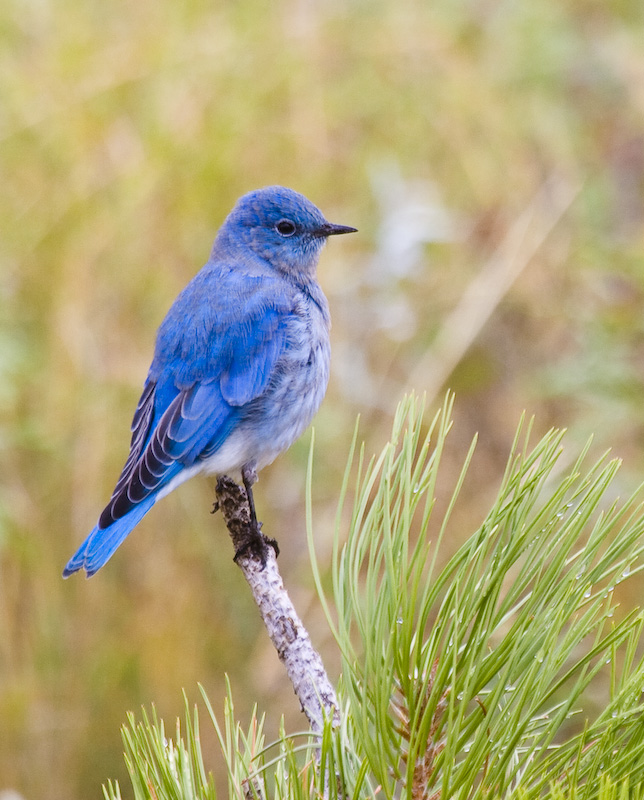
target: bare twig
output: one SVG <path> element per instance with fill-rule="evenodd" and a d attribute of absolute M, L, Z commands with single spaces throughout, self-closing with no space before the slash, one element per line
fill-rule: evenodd
<path fill-rule="evenodd" d="M 217 504 L 222 513 L 235 547 L 236 555 L 235 559 L 250 587 L 268 633 L 280 659 L 284 664 L 296 694 L 314 732 L 318 733 L 322 731 L 325 719 L 332 719 L 336 726 L 340 721 L 339 707 L 334 689 L 327 675 L 320 657 L 312 645 L 308 633 L 304 627 L 285 589 L 277 566 L 275 548 L 269 545 L 260 550 L 247 546 L 252 534 L 250 527 L 250 512 L 245 491 L 227 476 L 223 476 L 218 479 L 216 490 Z"/>

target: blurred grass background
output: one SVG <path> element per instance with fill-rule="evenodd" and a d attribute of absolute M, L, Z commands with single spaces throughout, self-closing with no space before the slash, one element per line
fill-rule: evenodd
<path fill-rule="evenodd" d="M 207 258 L 214 232 L 240 193 L 278 182 L 304 192 L 334 221 L 359 227 L 359 235 L 331 243 L 321 260 L 320 279 L 332 308 L 334 360 L 329 393 L 316 420 L 315 528 L 322 560 L 330 539 L 337 492 L 357 412 L 370 449 L 383 445 L 397 400 L 410 386 L 438 400 L 447 384 L 457 391 L 457 422 L 446 464 L 446 484 L 476 430 L 481 436 L 461 513 L 463 537 L 470 533 L 497 483 L 520 412 L 536 413 L 538 431 L 564 425 L 580 440 L 595 432 L 598 451 L 608 446 L 625 460 L 624 491 L 639 483 L 644 465 L 644 7 L 640 1 L 355 0 L 259 2 L 4 0 L 0 16 L 0 791 L 13 789 L 26 798 L 99 798 L 102 781 L 125 776 L 119 730 L 127 710 L 152 701 L 168 720 L 182 712 L 181 687 L 195 698 L 197 681 L 203 682 L 215 706 L 223 697 L 223 672 L 229 672 L 241 712 L 256 700 L 269 707 L 273 728 L 284 711 L 293 730 L 304 725 L 294 698 L 260 626 L 220 519 L 208 516 L 214 488 L 207 480 L 190 481 L 153 511 L 93 581 L 61 580 L 60 571 L 107 501 L 127 452 L 129 423 L 151 358 L 154 332 L 174 297 Z M 285 581 L 331 668 L 335 659 L 312 588 L 303 529 L 307 436 L 262 474 L 256 497 L 266 530 L 280 540 Z"/>

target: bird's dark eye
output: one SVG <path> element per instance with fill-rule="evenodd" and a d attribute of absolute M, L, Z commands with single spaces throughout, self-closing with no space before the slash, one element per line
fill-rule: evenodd
<path fill-rule="evenodd" d="M 275 227 L 277 231 L 281 236 L 285 237 L 289 237 L 293 235 L 296 231 L 296 225 L 290 220 L 286 219 L 282 219 L 277 223 Z"/>

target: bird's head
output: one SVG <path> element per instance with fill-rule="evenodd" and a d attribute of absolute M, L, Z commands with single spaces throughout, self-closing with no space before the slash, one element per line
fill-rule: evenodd
<path fill-rule="evenodd" d="M 214 245 L 220 256 L 223 249 L 245 247 L 266 261 L 275 269 L 293 278 L 306 281 L 313 278 L 321 250 L 328 236 L 354 232 L 355 228 L 329 223 L 318 208 L 302 195 L 290 189 L 279 186 L 271 186 L 251 192 L 241 197 L 225 221 Z"/>

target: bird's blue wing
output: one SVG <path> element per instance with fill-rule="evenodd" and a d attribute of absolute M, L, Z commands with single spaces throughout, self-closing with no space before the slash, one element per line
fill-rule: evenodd
<path fill-rule="evenodd" d="M 96 527 L 66 567 L 66 575 L 83 567 L 94 572 L 105 562 L 153 504 L 159 492 L 184 470 L 215 453 L 229 435 L 244 412 L 244 408 L 268 388 L 280 355 L 288 345 L 288 324 L 294 301 L 291 293 L 276 291 L 275 279 L 253 277 L 241 282 L 230 269 L 219 273 L 220 283 L 232 282 L 232 286 L 221 286 L 219 293 L 212 274 L 204 276 L 207 266 L 178 297 L 160 329 L 153 363 L 133 419 L 130 453 L 109 503 L 103 511 Z"/>
<path fill-rule="evenodd" d="M 233 287 L 225 287 L 218 297 L 235 297 L 236 303 L 219 305 L 210 296 L 204 304 L 198 279 L 186 288 L 195 290 L 196 298 L 184 289 L 161 327 L 149 379 L 134 416 L 131 452 L 110 502 L 101 515 L 98 526 L 107 527 L 152 493 L 159 491 L 182 470 L 213 454 L 227 438 L 245 407 L 267 389 L 280 355 L 288 344 L 288 319 L 294 303 L 291 294 L 276 291 L 276 280 L 252 277 L 238 285 L 238 276 L 226 271 L 219 282 L 233 281 Z"/>
<path fill-rule="evenodd" d="M 111 499 L 100 517 L 99 528 L 106 528 L 129 512 L 131 508 L 162 489 L 185 468 L 193 466 L 207 451 L 214 452 L 229 433 L 239 413 L 224 400 L 218 382 L 213 381 L 208 383 L 196 383 L 188 389 L 178 392 L 151 432 L 145 446 L 137 457 L 129 458 Z"/>

